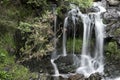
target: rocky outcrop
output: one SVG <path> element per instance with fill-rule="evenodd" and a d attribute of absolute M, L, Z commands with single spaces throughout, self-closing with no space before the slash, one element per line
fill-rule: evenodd
<path fill-rule="evenodd" d="M 103 18 L 106 20 L 116 20 L 120 19 L 120 11 L 116 9 L 118 8 L 117 7 L 115 8 L 110 8 L 106 10 L 108 11 L 103 14 Z"/>
<path fill-rule="evenodd" d="M 68 80 L 101 80 L 102 78 L 102 76 L 97 73 L 93 73 L 95 74 L 90 74 L 92 75 L 87 78 L 84 77 L 84 75 L 80 74 L 73 75 L 68 78 Z"/>
<path fill-rule="evenodd" d="M 115 6 L 119 4 L 120 4 L 120 1 L 118 0 L 107 0 L 109 4 L 110 5 Z"/>
<path fill-rule="evenodd" d="M 75 72 L 76 66 L 75 64 L 74 66 L 74 59 L 73 61 L 74 57 L 72 54 L 68 54 L 70 55 L 64 56 L 66 57 L 60 56 L 55 62 L 57 65 L 60 72 L 61 73 L 66 73 L 66 74 L 71 72 Z"/>
<path fill-rule="evenodd" d="M 112 39 L 116 41 L 117 41 L 118 44 L 120 44 L 120 36 L 118 35 L 120 35 L 119 31 L 120 27 L 120 1 L 118 0 L 105 0 L 107 1 L 106 6 L 106 12 L 102 14 L 103 20 L 106 26 L 105 30 L 106 28 L 105 33 L 106 31 L 106 39 L 109 39 L 107 38 Z M 113 5 L 115 6 L 110 6 Z M 102 3 L 104 3 L 103 1 Z"/>
<path fill-rule="evenodd" d="M 77 75 L 73 75 L 68 78 L 68 80 L 85 80 L 85 79 L 84 75 L 80 74 L 75 74 Z"/>

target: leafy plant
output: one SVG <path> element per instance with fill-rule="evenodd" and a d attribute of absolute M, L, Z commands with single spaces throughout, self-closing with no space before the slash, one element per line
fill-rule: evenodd
<path fill-rule="evenodd" d="M 38 59 L 47 54 L 48 52 L 53 50 L 52 45 L 52 43 L 48 41 L 49 36 L 51 36 L 52 31 L 49 26 L 50 26 L 49 23 L 46 23 L 36 22 L 32 24 L 27 23 L 25 22 L 21 22 L 19 27 L 18 28 L 20 31 L 21 39 L 18 40 L 22 40 L 20 41 L 17 41 L 18 46 L 17 44 L 16 48 L 17 46 L 19 51 L 18 53 L 15 54 L 19 54 L 20 51 L 21 52 L 20 57 L 21 55 L 21 60 L 29 59 L 33 58 L 33 57 Z M 23 41 L 24 42 L 20 42 L 22 41 Z M 20 45 L 23 44 L 25 45 Z"/>
<path fill-rule="evenodd" d="M 74 3 L 78 5 L 83 8 L 87 8 L 91 6 L 93 2 L 93 0 L 65 0 L 67 1 L 71 1 L 69 2 Z"/>
<path fill-rule="evenodd" d="M 20 22 L 18 29 L 22 31 L 22 33 L 26 32 L 30 32 L 31 31 L 30 27 L 33 26 L 28 23 L 22 22 Z"/>
<path fill-rule="evenodd" d="M 4 63 L 5 61 L 6 55 L 2 49 L 0 49 L 0 63 Z M 6 52 L 6 51 L 5 50 L 5 52 Z"/>
<path fill-rule="evenodd" d="M 12 74 L 9 73 L 5 71 L 0 71 L 0 80 L 13 80 Z"/>

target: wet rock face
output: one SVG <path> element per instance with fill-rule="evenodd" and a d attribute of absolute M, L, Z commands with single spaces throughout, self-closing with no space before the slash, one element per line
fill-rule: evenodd
<path fill-rule="evenodd" d="M 76 75 L 71 76 L 67 79 L 70 80 L 85 80 L 84 75 L 80 74 L 76 74 Z"/>
<path fill-rule="evenodd" d="M 118 21 L 112 21 L 110 26 L 109 24 L 106 28 L 106 37 L 109 38 L 110 38 L 110 37 L 116 41 L 117 41 L 117 42 L 120 46 L 120 22 Z"/>
<path fill-rule="evenodd" d="M 107 0 L 109 4 L 110 5 L 115 6 L 119 4 L 120 4 L 120 1 L 118 0 Z"/>
<path fill-rule="evenodd" d="M 74 64 L 73 57 L 73 55 L 71 54 L 68 55 L 64 57 L 62 56 L 60 56 L 55 62 L 57 65 L 60 72 L 61 73 L 66 73 L 66 74 L 70 72 L 75 72 L 76 66 L 72 64 Z"/>
<path fill-rule="evenodd" d="M 22 64 L 30 69 L 31 73 L 32 72 L 47 73 L 52 74 L 54 73 L 54 71 L 53 67 L 50 61 L 50 56 L 45 56 L 47 57 L 44 57 L 40 60 L 39 60 L 35 58 L 30 59 L 32 60 L 27 60 L 23 62 L 20 63 Z"/>
<path fill-rule="evenodd" d="M 120 59 L 115 59 L 117 58 L 113 55 L 114 56 L 110 56 L 108 59 L 107 57 L 105 63 L 106 61 L 105 69 L 105 76 L 110 77 L 116 77 L 120 75 L 120 67 L 119 69 L 120 64 L 118 63 L 120 63 Z M 112 60 L 112 61 L 111 62 L 111 60 Z"/>
<path fill-rule="evenodd" d="M 103 20 L 106 25 L 105 29 L 106 33 L 106 39 L 109 39 L 107 38 L 112 39 L 116 41 L 117 41 L 117 42 L 120 46 L 120 35 L 119 37 L 120 33 L 120 1 L 118 0 L 106 0 L 108 5 L 106 8 L 106 12 L 102 14 Z M 118 6 L 108 6 L 110 5 L 114 5 L 112 4 L 116 5 Z"/>
<path fill-rule="evenodd" d="M 84 75 L 80 74 L 73 75 L 68 78 L 68 80 L 101 80 L 102 78 L 101 74 L 100 76 L 99 73 L 93 73 L 95 74 L 91 74 L 91 76 L 87 78 L 84 77 Z"/>
<path fill-rule="evenodd" d="M 119 11 L 114 8 L 110 9 L 107 9 L 107 13 L 106 11 L 103 15 L 103 18 L 106 20 L 115 20 L 120 19 L 120 11 Z"/>
<path fill-rule="evenodd" d="M 102 78 L 102 76 L 98 73 L 93 73 L 95 74 L 91 74 L 89 78 L 85 79 L 88 80 L 101 80 Z"/>

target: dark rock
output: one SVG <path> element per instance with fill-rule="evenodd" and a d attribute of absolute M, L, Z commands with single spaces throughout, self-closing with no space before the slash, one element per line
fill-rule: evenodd
<path fill-rule="evenodd" d="M 107 26 L 106 29 L 106 38 L 110 38 L 110 37 L 116 41 L 117 41 L 117 42 L 120 46 L 120 22 L 118 21 L 112 21 L 112 24 Z"/>
<path fill-rule="evenodd" d="M 93 7 L 89 9 L 88 8 L 88 12 L 99 12 L 101 10 L 97 7 Z"/>
<path fill-rule="evenodd" d="M 60 72 L 60 73 L 64 73 L 75 72 L 76 66 L 72 64 L 74 64 L 73 57 L 73 55 L 71 54 L 68 55 L 64 57 L 62 56 L 60 56 L 55 62 L 57 65 Z"/>
<path fill-rule="evenodd" d="M 104 73 L 105 71 L 105 76 L 108 77 L 113 77 L 111 78 L 116 77 L 120 75 L 120 70 L 119 65 L 120 67 L 119 62 L 120 64 L 120 59 L 118 59 L 120 58 L 116 59 L 116 55 L 113 55 L 109 56 L 108 58 L 108 55 L 105 61 L 106 62 L 105 66 L 105 70 Z"/>
<path fill-rule="evenodd" d="M 93 73 L 95 74 L 91 74 L 90 77 L 86 78 L 85 77 L 83 74 L 79 74 L 73 75 L 68 78 L 68 80 L 101 80 L 102 78 L 102 76 L 98 73 Z"/>
<path fill-rule="evenodd" d="M 98 73 L 93 73 L 95 74 L 91 74 L 89 78 L 85 79 L 88 80 L 101 80 L 102 78 L 102 76 Z"/>
<path fill-rule="evenodd" d="M 65 63 L 69 65 L 72 64 L 73 64 L 73 56 L 74 55 L 70 54 L 66 56 L 61 56 L 57 59 L 59 60 L 54 61 L 58 63 L 59 62 Z"/>
<path fill-rule="evenodd" d="M 83 74 L 75 74 L 77 75 L 73 75 L 68 78 L 68 80 L 85 80 L 85 78 Z"/>
<path fill-rule="evenodd" d="M 54 74 L 54 70 L 52 65 L 50 61 L 50 56 L 47 56 L 43 57 L 43 58 L 39 60 L 39 59 L 34 58 L 27 60 L 26 60 L 22 62 L 19 62 L 22 64 L 26 67 L 30 69 L 31 72 L 38 72 L 43 73 Z"/>

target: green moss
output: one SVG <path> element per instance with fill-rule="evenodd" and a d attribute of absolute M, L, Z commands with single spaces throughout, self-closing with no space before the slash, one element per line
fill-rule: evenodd
<path fill-rule="evenodd" d="M 107 51 L 111 53 L 116 54 L 117 50 L 117 43 L 115 42 L 109 42 L 107 47 Z"/>
<path fill-rule="evenodd" d="M 82 48 L 82 39 L 77 39 L 76 37 L 75 44 L 75 51 L 76 53 L 81 52 Z M 73 50 L 73 39 L 68 39 L 67 42 L 67 50 L 68 52 L 72 52 Z"/>
<path fill-rule="evenodd" d="M 114 33 L 115 36 L 119 36 L 120 34 L 120 28 L 119 28 L 115 30 Z"/>
<path fill-rule="evenodd" d="M 114 42 L 109 42 L 105 47 L 105 52 L 109 55 L 120 55 L 120 49 L 119 49 L 117 44 L 116 41 L 112 41 Z"/>

